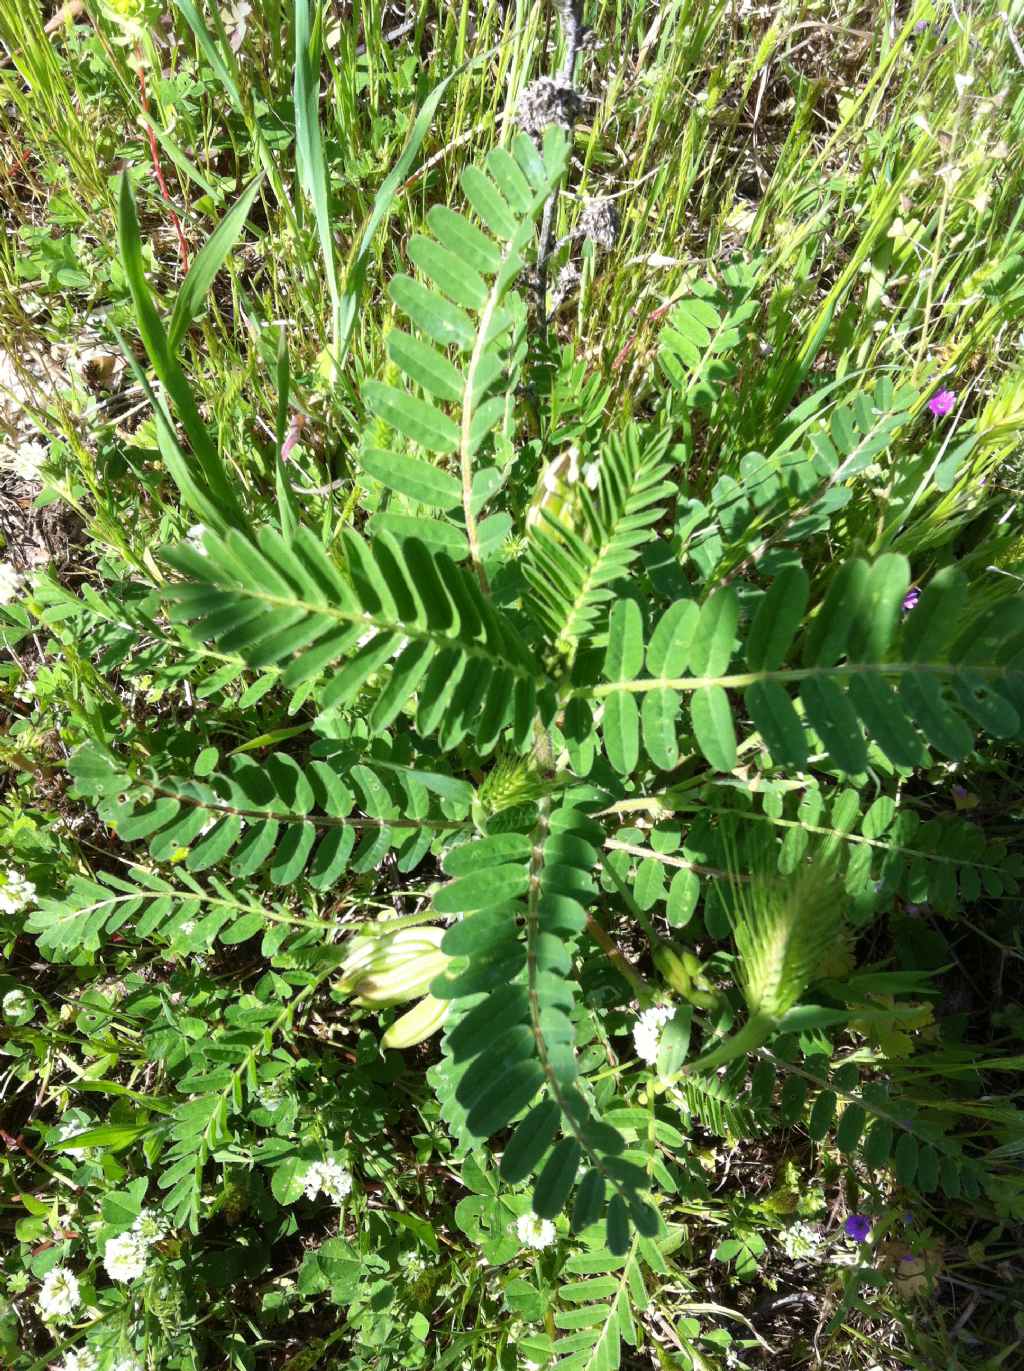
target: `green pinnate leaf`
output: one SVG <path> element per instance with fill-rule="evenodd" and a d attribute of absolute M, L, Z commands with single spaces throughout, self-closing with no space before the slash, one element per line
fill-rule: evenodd
<path fill-rule="evenodd" d="M 503 1179 L 512 1184 L 516 1184 L 532 1172 L 553 1141 L 561 1116 L 561 1112 L 556 1102 L 548 1100 L 537 1105 L 517 1126 L 503 1153 L 500 1169 Z"/>
<path fill-rule="evenodd" d="M 806 763 L 808 754 L 804 727 L 786 690 L 777 681 L 763 680 L 748 686 L 744 694 L 745 703 L 749 714 L 776 762 L 801 769 Z"/>
<path fill-rule="evenodd" d="M 634 600 L 624 599 L 615 604 L 609 619 L 608 642 L 603 669 L 606 680 L 613 682 L 632 681 L 638 676 L 643 664 L 644 651 L 643 642 L 643 618 L 639 607 Z"/>
<path fill-rule="evenodd" d="M 694 601 L 680 600 L 675 602 L 666 609 L 655 628 L 647 648 L 647 669 L 653 677 L 675 678 L 682 675 L 686 668 L 699 615 L 698 605 Z"/>
<path fill-rule="evenodd" d="M 459 444 L 459 431 L 454 422 L 434 405 L 395 387 L 378 382 L 366 382 L 363 391 L 367 404 L 375 414 L 412 441 L 428 450 L 442 455 L 455 451 Z"/>
<path fill-rule="evenodd" d="M 800 694 L 808 719 L 828 749 L 835 765 L 849 774 L 859 774 L 867 765 L 867 749 L 856 712 L 842 689 L 834 679 L 823 675 L 805 679 L 801 684 Z"/>
<path fill-rule="evenodd" d="M 673 770 L 679 761 L 679 749 L 677 735 L 677 722 L 680 706 L 680 697 L 673 689 L 651 690 L 644 694 L 641 709 L 644 744 L 653 764 L 663 770 Z"/>
<path fill-rule="evenodd" d="M 803 657 L 804 665 L 828 667 L 838 662 L 845 650 L 851 625 L 860 613 L 860 609 L 867 595 L 870 572 L 867 563 L 856 559 L 844 564 L 834 576 L 824 600 L 805 634 Z"/>
<path fill-rule="evenodd" d="M 801 566 L 791 566 L 780 572 L 760 602 L 747 638 L 746 649 L 748 665 L 752 671 L 774 671 L 782 665 L 804 617 L 809 597 L 809 578 Z"/>
<path fill-rule="evenodd" d="M 537 1180 L 533 1195 L 533 1210 L 541 1217 L 553 1218 L 562 1211 L 574 1183 L 581 1152 L 579 1145 L 574 1138 L 563 1138 L 553 1148 Z"/>
<path fill-rule="evenodd" d="M 736 736 L 731 707 L 725 690 L 719 685 L 704 686 L 693 692 L 691 699 L 691 716 L 695 737 L 702 752 L 712 766 L 721 771 L 730 771 L 736 766 L 737 756 Z"/>
<path fill-rule="evenodd" d="M 440 914 L 464 913 L 491 908 L 516 898 L 527 890 L 530 878 L 524 864 L 505 864 L 473 872 L 458 878 L 435 893 L 432 906 Z"/>
<path fill-rule="evenodd" d="M 610 764 L 622 775 L 630 775 L 635 768 L 639 757 L 639 711 L 634 694 L 623 691 L 617 691 L 605 697 L 602 730 Z"/>
<path fill-rule="evenodd" d="M 454 476 L 426 462 L 397 453 L 376 449 L 368 449 L 360 454 L 360 464 L 369 475 L 391 489 L 423 504 L 449 510 L 460 505 L 462 496 L 461 484 Z"/>
<path fill-rule="evenodd" d="M 714 591 L 701 608 L 690 648 L 690 670 L 697 677 L 714 677 L 722 675 L 727 671 L 733 653 L 735 636 L 739 615 L 739 603 L 735 590 L 727 586 Z"/>

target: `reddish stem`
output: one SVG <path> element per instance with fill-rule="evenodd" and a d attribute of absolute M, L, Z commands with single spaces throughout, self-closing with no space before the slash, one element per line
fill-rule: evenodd
<path fill-rule="evenodd" d="M 611 366 L 612 371 L 620 369 L 635 345 L 640 335 L 639 328 L 622 348 L 613 360 Z M 665 315 L 676 301 L 672 300 L 650 312 L 644 322 L 648 323 L 655 322 Z"/>
<path fill-rule="evenodd" d="M 166 203 L 177 237 L 183 273 L 189 269 L 189 255 L 187 243 L 178 217 L 171 203 L 171 199 L 162 170 L 155 132 L 151 125 L 147 125 L 147 134 L 154 172 L 163 198 Z M 150 112 L 141 49 L 137 44 L 136 53 L 138 61 L 138 76 L 140 88 L 140 101 L 143 110 L 148 116 Z"/>
<path fill-rule="evenodd" d="M 83 1188 L 42 1160 L 25 1142 L 21 1136 L 13 1136 L 4 1130 L 0 1128 L 0 1139 L 11 1152 L 21 1152 L 37 1166 L 76 1192 L 80 1192 Z"/>

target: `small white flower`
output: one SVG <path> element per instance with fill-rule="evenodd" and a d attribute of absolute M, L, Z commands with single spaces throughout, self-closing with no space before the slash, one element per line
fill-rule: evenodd
<path fill-rule="evenodd" d="M 77 1278 L 68 1268 L 57 1266 L 46 1273 L 42 1283 L 37 1303 L 44 1320 L 61 1321 L 69 1318 L 81 1302 L 79 1284 Z"/>
<path fill-rule="evenodd" d="M 123 1357 L 112 1365 L 111 1371 L 145 1371 L 142 1362 L 133 1357 Z"/>
<path fill-rule="evenodd" d="M 958 96 L 962 98 L 966 92 L 973 84 L 975 79 L 972 73 L 959 73 L 954 75 L 954 83 Z"/>
<path fill-rule="evenodd" d="M 281 1084 L 277 1080 L 273 1080 L 260 1087 L 256 1094 L 260 1106 L 271 1113 L 280 1107 L 284 1098 Z"/>
<path fill-rule="evenodd" d="M 555 1241 L 556 1233 L 555 1226 L 551 1220 L 539 1217 L 530 1210 L 519 1217 L 516 1224 L 517 1236 L 523 1245 L 539 1251 L 549 1246 Z"/>
<path fill-rule="evenodd" d="M 312 1201 L 321 1192 L 336 1203 L 340 1203 L 352 1190 L 352 1175 L 335 1158 L 329 1157 L 323 1161 L 312 1163 L 305 1173 L 303 1181 L 306 1196 Z"/>
<path fill-rule="evenodd" d="M 303 1177 L 303 1184 L 306 1197 L 310 1200 L 315 1200 L 320 1192 L 323 1168 L 323 1163 L 314 1162 L 306 1170 Z"/>
<path fill-rule="evenodd" d="M 673 1018 L 675 1013 L 674 1006 L 658 1005 L 644 1011 L 639 1016 L 633 1030 L 634 1049 L 641 1059 L 653 1065 L 657 1060 L 661 1034 L 665 1024 Z"/>
<path fill-rule="evenodd" d="M 821 1248 L 823 1240 L 819 1231 L 814 1225 L 801 1221 L 790 1226 L 781 1234 L 780 1243 L 788 1258 L 795 1260 L 816 1258 Z"/>
<path fill-rule="evenodd" d="M 145 1272 L 147 1260 L 147 1246 L 140 1236 L 130 1231 L 107 1240 L 104 1251 L 103 1264 L 112 1281 L 131 1282 Z"/>
<path fill-rule="evenodd" d="M 83 1348 L 78 1351 L 70 1351 L 66 1353 L 61 1364 L 60 1371 L 97 1371 L 98 1365 L 97 1355 L 87 1348 Z"/>
<path fill-rule="evenodd" d="M 561 456 L 551 461 L 544 472 L 543 487 L 548 494 L 559 494 L 562 482 L 571 487 L 579 478 L 579 451 L 573 444 Z"/>
<path fill-rule="evenodd" d="M 0 604 L 7 604 L 16 598 L 26 578 L 18 572 L 6 562 L 0 562 Z"/>
<path fill-rule="evenodd" d="M 4 995 L 2 1002 L 2 1010 L 4 1018 L 10 1023 L 17 1026 L 27 1024 L 34 1016 L 34 1007 L 30 996 L 22 988 L 17 988 Z"/>
<path fill-rule="evenodd" d="M 34 884 L 26 879 L 22 873 L 12 868 L 8 868 L 0 888 L 0 913 L 14 914 L 19 912 L 35 900 L 36 890 Z M 0 564 L 0 574 L 4 565 Z"/>
<path fill-rule="evenodd" d="M 38 481 L 40 477 L 40 470 L 47 458 L 47 450 L 38 441 L 25 441 L 10 454 L 7 463 L 8 468 L 23 480 Z"/>
<path fill-rule="evenodd" d="M 149 1208 L 143 1208 L 132 1227 L 132 1231 L 145 1245 L 151 1245 L 163 1241 L 167 1234 L 167 1230 L 160 1215 L 155 1211 Z"/>
<path fill-rule="evenodd" d="M 196 921 L 192 919 L 187 919 L 179 926 L 179 932 L 186 937 L 190 936 L 195 931 L 196 925 Z"/>
<path fill-rule="evenodd" d="M 597 489 L 600 481 L 600 459 L 585 464 L 582 471 L 584 483 L 588 490 L 593 491 Z"/>
<path fill-rule="evenodd" d="M 81 1121 L 69 1120 L 60 1125 L 53 1138 L 53 1142 L 61 1142 L 83 1131 L 86 1123 Z M 83 1160 L 87 1154 L 87 1148 L 68 1148 L 63 1150 L 61 1155 L 68 1156 L 77 1160 Z"/>
<path fill-rule="evenodd" d="M 340 1203 L 352 1190 L 352 1175 L 334 1159 L 329 1159 L 322 1164 L 321 1191 L 336 1203 Z"/>
<path fill-rule="evenodd" d="M 238 53 L 240 49 L 246 33 L 248 17 L 251 13 L 251 6 L 247 0 L 235 0 L 235 3 L 224 6 L 221 10 L 221 19 L 228 37 L 230 46 L 233 52 Z"/>
<path fill-rule="evenodd" d="M 205 524 L 199 523 L 192 526 L 187 530 L 186 537 L 187 544 L 201 555 L 206 556 L 207 552 L 203 540 L 204 534 L 207 532 Z"/>

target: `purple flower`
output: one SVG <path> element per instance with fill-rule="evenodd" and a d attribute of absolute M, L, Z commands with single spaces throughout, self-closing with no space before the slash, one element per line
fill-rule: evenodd
<path fill-rule="evenodd" d="M 949 414 L 954 408 L 956 396 L 952 390 L 942 389 L 932 396 L 926 404 L 934 417 L 941 418 Z"/>
<path fill-rule="evenodd" d="M 906 594 L 902 602 L 902 608 L 905 613 L 916 607 L 920 597 L 920 591 L 918 587 L 914 586 Z"/>
<path fill-rule="evenodd" d="M 871 1227 L 871 1219 L 865 1215 L 853 1214 L 846 1219 L 844 1229 L 847 1236 L 857 1242 L 863 1242 L 867 1240 Z"/>

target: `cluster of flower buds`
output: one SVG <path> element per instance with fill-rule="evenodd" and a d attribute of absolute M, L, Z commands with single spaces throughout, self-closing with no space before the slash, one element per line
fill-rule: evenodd
<path fill-rule="evenodd" d="M 572 446 L 548 463 L 542 474 L 526 518 L 527 528 L 541 523 L 543 510 L 553 519 L 572 529 L 577 523 L 579 482 L 592 492 L 596 491 L 600 482 L 600 459 L 581 463 L 578 448 Z M 552 531 L 549 525 L 546 529 L 550 535 Z"/>
<path fill-rule="evenodd" d="M 703 974 L 703 965 L 691 950 L 663 941 L 656 946 L 653 952 L 654 963 L 668 985 L 697 1007 L 710 1010 L 717 1002 L 718 996 L 713 985 Z"/>
<path fill-rule="evenodd" d="M 362 1005 L 384 1008 L 416 999 L 420 1002 L 390 1026 L 383 1036 L 382 1043 L 385 1048 L 405 1048 L 421 1042 L 442 1026 L 450 1005 L 427 994 L 434 979 L 446 970 L 451 959 L 439 949 L 445 930 L 433 927 L 415 926 L 360 935 L 353 939 L 342 967 L 341 990 L 351 993 Z"/>

